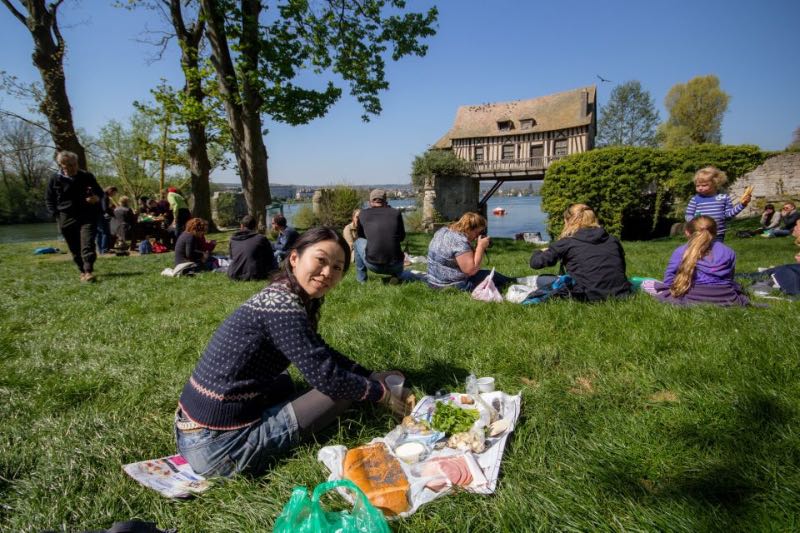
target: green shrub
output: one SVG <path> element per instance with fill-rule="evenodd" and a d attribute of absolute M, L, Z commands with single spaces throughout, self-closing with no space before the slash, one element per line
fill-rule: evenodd
<path fill-rule="evenodd" d="M 412 164 L 412 183 L 416 189 L 421 189 L 424 185 L 424 180 L 434 175 L 439 176 L 463 176 L 469 174 L 469 163 L 455 156 L 451 150 L 429 150 L 420 156 L 416 156 Z"/>
<path fill-rule="evenodd" d="M 319 224 L 318 220 L 311 207 L 305 204 L 298 209 L 293 218 L 293 225 L 295 228 L 306 229 L 313 227 Z"/>
<path fill-rule="evenodd" d="M 321 198 L 318 221 L 321 225 L 330 226 L 336 228 L 341 228 L 348 224 L 352 219 L 352 212 L 362 204 L 362 199 L 358 190 L 345 185 L 338 185 L 331 189 L 323 189 Z"/>
<path fill-rule="evenodd" d="M 220 226 L 227 227 L 234 226 L 238 226 L 238 218 L 236 214 L 236 200 L 235 193 L 231 193 L 221 192 L 217 198 L 217 214 L 215 222 Z"/>
<path fill-rule="evenodd" d="M 548 214 L 548 229 L 551 235 L 558 235 L 563 225 L 563 212 L 572 203 L 585 203 L 592 207 L 608 231 L 626 239 L 645 239 L 666 234 L 673 218 L 679 218 L 682 207 L 694 191 L 692 178 L 696 170 L 707 165 L 717 166 L 728 174 L 730 184 L 738 177 L 760 165 L 770 155 L 753 146 L 698 145 L 676 150 L 663 150 L 651 148 L 611 147 L 574 155 L 554 163 L 548 168 L 542 189 L 542 210 Z"/>

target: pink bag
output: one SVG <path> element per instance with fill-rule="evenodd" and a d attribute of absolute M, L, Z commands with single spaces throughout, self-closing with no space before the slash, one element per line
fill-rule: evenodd
<path fill-rule="evenodd" d="M 480 301 L 497 302 L 502 302 L 503 298 L 493 282 L 493 278 L 495 271 L 494 267 L 488 276 L 472 291 L 472 298 Z"/>

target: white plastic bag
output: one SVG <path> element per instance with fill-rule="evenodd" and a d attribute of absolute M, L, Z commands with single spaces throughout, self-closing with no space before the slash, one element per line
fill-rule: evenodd
<path fill-rule="evenodd" d="M 494 267 L 488 276 L 472 291 L 472 298 L 480 301 L 497 302 L 502 302 L 503 298 L 493 282 L 493 278 L 495 271 Z"/>
<path fill-rule="evenodd" d="M 508 289 L 506 293 L 505 299 L 510 302 L 515 303 L 520 303 L 526 299 L 530 293 L 531 293 L 537 289 L 527 285 L 511 285 Z"/>

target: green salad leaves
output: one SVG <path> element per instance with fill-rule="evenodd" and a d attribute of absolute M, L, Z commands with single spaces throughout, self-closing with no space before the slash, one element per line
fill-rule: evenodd
<path fill-rule="evenodd" d="M 431 424 L 434 429 L 449 435 L 468 431 L 479 416 L 478 411 L 471 409 L 463 409 L 457 406 L 441 402 L 437 402 L 435 411 L 432 417 Z"/>

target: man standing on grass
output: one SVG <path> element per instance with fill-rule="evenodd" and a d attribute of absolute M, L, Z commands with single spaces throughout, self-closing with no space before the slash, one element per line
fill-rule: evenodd
<path fill-rule="evenodd" d="M 96 259 L 95 241 L 98 217 L 100 216 L 100 200 L 103 196 L 104 192 L 92 174 L 78 168 L 78 157 L 74 152 L 62 151 L 57 154 L 56 161 L 61 170 L 50 178 L 46 191 L 46 206 L 51 216 L 55 218 L 80 273 L 80 281 L 86 282 L 94 281 L 93 266 Z"/>
<path fill-rule="evenodd" d="M 391 275 L 390 282 L 395 283 L 399 282 L 403 273 L 404 257 L 401 247 L 401 243 L 406 237 L 401 211 L 388 206 L 386 199 L 386 192 L 382 189 L 371 190 L 369 198 L 370 209 L 362 210 L 359 216 L 357 233 L 358 237 L 354 244 L 357 282 L 366 283 L 368 270 L 378 274 Z"/>

